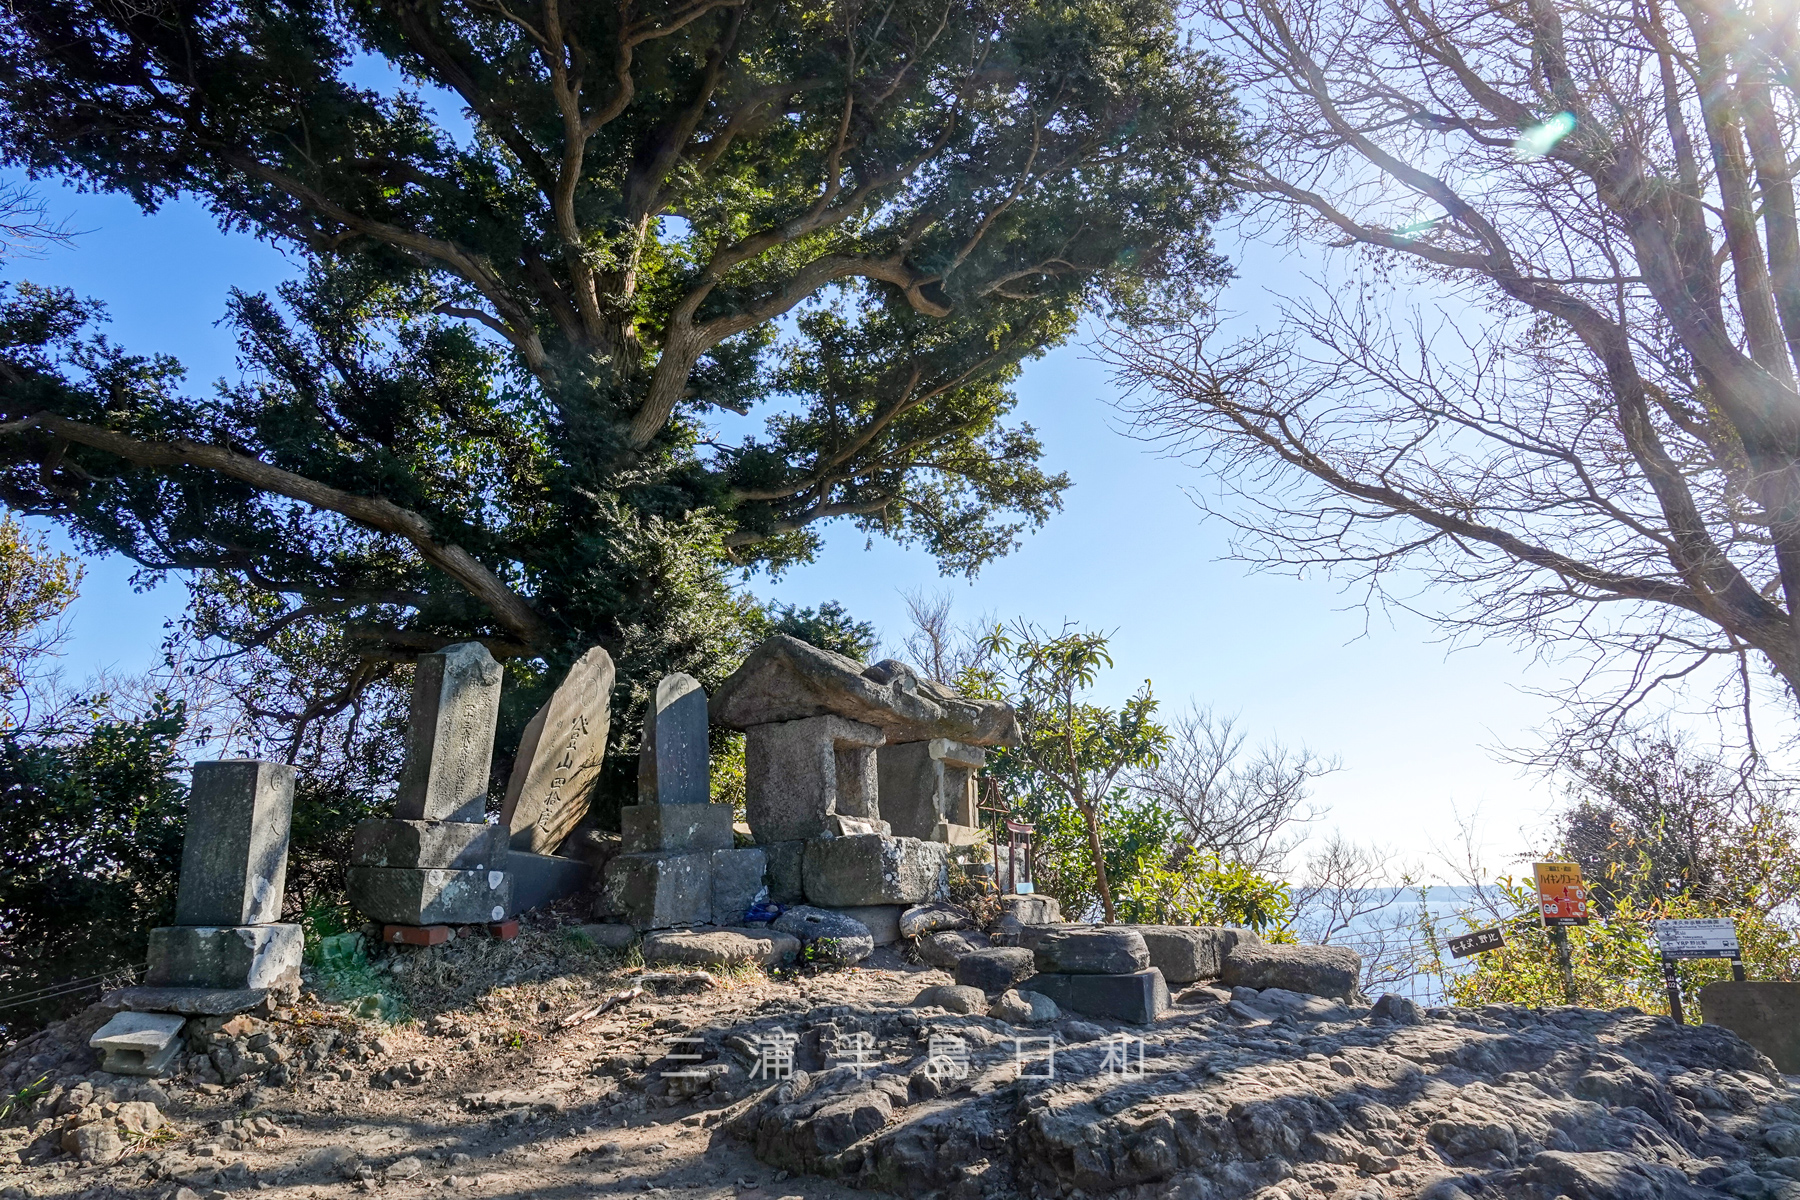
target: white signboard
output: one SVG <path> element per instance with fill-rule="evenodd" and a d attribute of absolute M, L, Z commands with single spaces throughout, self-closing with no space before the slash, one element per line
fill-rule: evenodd
<path fill-rule="evenodd" d="M 1650 922 L 1664 958 L 1739 958 L 1740 951 L 1733 921 L 1725 918 L 1666 920 Z"/>

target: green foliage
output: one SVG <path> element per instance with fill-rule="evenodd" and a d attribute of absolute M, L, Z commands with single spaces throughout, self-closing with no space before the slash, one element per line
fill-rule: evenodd
<path fill-rule="evenodd" d="M 710 757 L 710 802 L 716 804 L 727 804 L 732 807 L 735 821 L 745 821 L 747 798 L 745 775 L 745 736 L 739 732 L 726 730 L 720 731 Z"/>
<path fill-rule="evenodd" d="M 1139 924 L 1247 926 L 1260 932 L 1273 932 L 1285 926 L 1294 916 L 1294 903 L 1287 883 L 1267 878 L 1242 863 L 1227 863 L 1210 854 L 1190 854 L 1174 866 L 1152 860 L 1126 879 L 1120 888 L 1119 911 L 1122 921 Z"/>
<path fill-rule="evenodd" d="M 185 718 L 181 704 L 161 702 L 139 720 L 114 719 L 97 704 L 80 725 L 60 730 L 0 731 L 0 995 L 16 994 L 107 972 L 124 971 L 144 963 L 149 928 L 172 920 L 182 847 L 186 790 L 176 777 Z M 40 1023 L 94 997 L 91 991 L 0 1011 L 9 1029 Z"/>
<path fill-rule="evenodd" d="M 880 640 L 872 623 L 855 620 L 843 606 L 833 601 L 826 601 L 817 608 L 775 604 L 768 607 L 766 624 L 758 629 L 758 640 L 777 634 L 786 634 L 817 647 L 840 654 L 860 662 L 866 662 Z"/>
<path fill-rule="evenodd" d="M 52 551 L 42 537 L 33 539 L 10 514 L 0 512 L 0 729 L 15 728 L 29 720 L 29 682 L 34 664 L 54 651 L 61 638 L 60 618 L 77 597 L 83 570 L 71 556 Z"/>

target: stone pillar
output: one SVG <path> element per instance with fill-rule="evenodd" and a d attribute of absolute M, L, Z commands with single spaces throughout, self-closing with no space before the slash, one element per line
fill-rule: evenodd
<path fill-rule="evenodd" d="M 748 821 L 758 844 L 763 844 L 863 832 L 889 832 L 878 814 L 879 779 L 875 751 L 886 739 L 878 728 L 837 716 L 824 716 L 751 726 L 746 731 L 746 784 Z"/>
<path fill-rule="evenodd" d="M 486 824 L 486 799 L 503 669 L 479 643 L 462 643 L 420 657 L 415 672 L 406 759 L 400 782 L 396 817 L 362 821 L 355 830 L 345 889 L 349 902 L 371 920 L 394 926 L 489 923 L 503 919 L 512 909 L 511 877 L 502 860 L 505 844 L 502 828 Z"/>
<path fill-rule="evenodd" d="M 605 650 L 595 646 L 580 658 L 522 735 L 501 815 L 512 849 L 545 855 L 553 854 L 587 814 L 601 771 L 610 728 L 610 701 L 616 675 L 613 662 Z"/>
<path fill-rule="evenodd" d="M 197 762 L 193 773 L 177 902 L 177 925 L 151 930 L 145 983 L 151 987 L 240 991 L 246 989 L 297 991 L 303 938 L 299 925 L 278 923 L 282 904 L 294 782 L 294 769 L 286 764 L 249 760 Z"/>
<path fill-rule="evenodd" d="M 698 683 L 688 675 L 676 673 L 661 679 L 645 717 L 639 769 L 639 804 L 709 804 L 710 797 L 707 696 Z"/>
<path fill-rule="evenodd" d="M 880 816 L 891 825 L 895 834 L 961 845 L 972 843 L 978 836 L 976 774 L 985 762 L 985 749 L 941 738 L 882 746 L 878 752 L 880 783 Z"/>

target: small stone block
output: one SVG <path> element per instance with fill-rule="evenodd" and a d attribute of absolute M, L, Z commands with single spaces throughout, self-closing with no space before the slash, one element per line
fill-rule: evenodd
<path fill-rule="evenodd" d="M 841 914 L 857 921 L 868 928 L 876 946 L 888 945 L 899 941 L 901 936 L 900 917 L 906 906 L 901 905 L 869 905 L 831 908 L 827 910 Z"/>
<path fill-rule="evenodd" d="M 1768 1057 L 1782 1073 L 1800 1073 L 1800 983 L 1752 981 L 1716 981 L 1701 987 L 1698 997 L 1703 1024 L 1726 1028 Z"/>
<path fill-rule="evenodd" d="M 823 907 L 853 907 L 867 905 L 906 905 L 947 896 L 947 849 L 941 844 L 914 839 L 866 835 L 808 840 L 803 861 L 803 881 L 808 902 Z"/>
<path fill-rule="evenodd" d="M 132 1050 L 145 1055 L 154 1055 L 176 1041 L 186 1021 L 185 1017 L 175 1014 L 128 1012 L 117 1014 L 90 1036 L 88 1046 L 98 1049 Z"/>
<path fill-rule="evenodd" d="M 236 926 L 269 923 L 279 919 L 284 887 L 295 773 L 291 765 L 253 760 L 227 760 L 196 762 L 190 792 L 175 919 L 184 926 Z"/>
<path fill-rule="evenodd" d="M 516 917 L 502 921 L 491 923 L 487 926 L 488 933 L 495 939 L 503 941 L 515 939 L 520 933 L 520 923 Z"/>
<path fill-rule="evenodd" d="M 609 909 L 640 930 L 709 923 L 713 909 L 709 853 L 673 854 L 633 853 L 616 856 L 605 867 L 605 896 Z"/>
<path fill-rule="evenodd" d="M 370 919 L 385 924 L 411 925 L 454 924 L 481 924 L 505 918 L 512 900 L 512 881 L 505 870 L 456 870 L 421 868 L 350 867 L 346 873 L 346 895 L 350 903 Z"/>
<path fill-rule="evenodd" d="M 383 926 L 382 939 L 384 943 L 420 946 L 431 946 L 449 943 L 452 932 L 448 925 L 416 926 L 392 925 Z"/>
<path fill-rule="evenodd" d="M 1184 985 L 1198 980 L 1216 978 L 1221 974 L 1223 961 L 1235 946 L 1259 944 L 1262 939 L 1253 930 L 1230 927 L 1200 926 L 1134 926 L 1146 942 L 1151 964 L 1159 969 L 1171 985 Z"/>
<path fill-rule="evenodd" d="M 760 848 L 750 847 L 741 849 L 720 849 L 712 852 L 710 865 L 712 897 L 711 906 L 711 923 L 721 926 L 739 926 L 754 903 L 768 899 L 769 891 L 766 880 L 766 856 Z"/>
<path fill-rule="evenodd" d="M 493 866 L 503 841 L 501 827 L 473 822 L 431 821 L 378 818 L 360 821 L 354 830 L 350 866 L 483 870 Z"/>
<path fill-rule="evenodd" d="M 733 813 L 730 806 L 701 803 L 642 804 L 623 807 L 620 814 L 624 851 L 630 853 L 711 851 L 731 849 L 734 845 Z"/>
<path fill-rule="evenodd" d="M 150 930 L 146 985 L 204 988 L 268 988 L 296 983 L 304 946 L 301 927 L 293 923 L 224 927 L 171 926 Z"/>
<path fill-rule="evenodd" d="M 803 864 L 805 845 L 804 841 L 784 841 L 758 844 L 766 856 L 767 880 L 772 901 L 783 905 L 798 903 L 804 899 Z"/>
<path fill-rule="evenodd" d="M 1158 970 L 1151 968 L 1146 971 L 1115 975 L 1083 974 L 1039 974 L 1018 985 L 1018 990 L 1035 992 L 1047 996 L 1063 1009 L 1090 1016 L 1103 1017 L 1139 1024 L 1149 1024 L 1169 1008 L 1170 1000 L 1167 984 Z"/>

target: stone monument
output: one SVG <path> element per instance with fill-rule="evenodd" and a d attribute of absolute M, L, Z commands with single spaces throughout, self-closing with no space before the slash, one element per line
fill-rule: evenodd
<path fill-rule="evenodd" d="M 355 830 L 346 891 L 350 903 L 374 921 L 397 926 L 488 923 L 502 920 L 513 911 L 512 880 L 501 859 L 505 849 L 502 828 L 486 824 L 485 805 L 503 670 L 483 645 L 471 641 L 420 656 L 415 672 L 407 745 L 395 817 L 362 821 Z"/>

